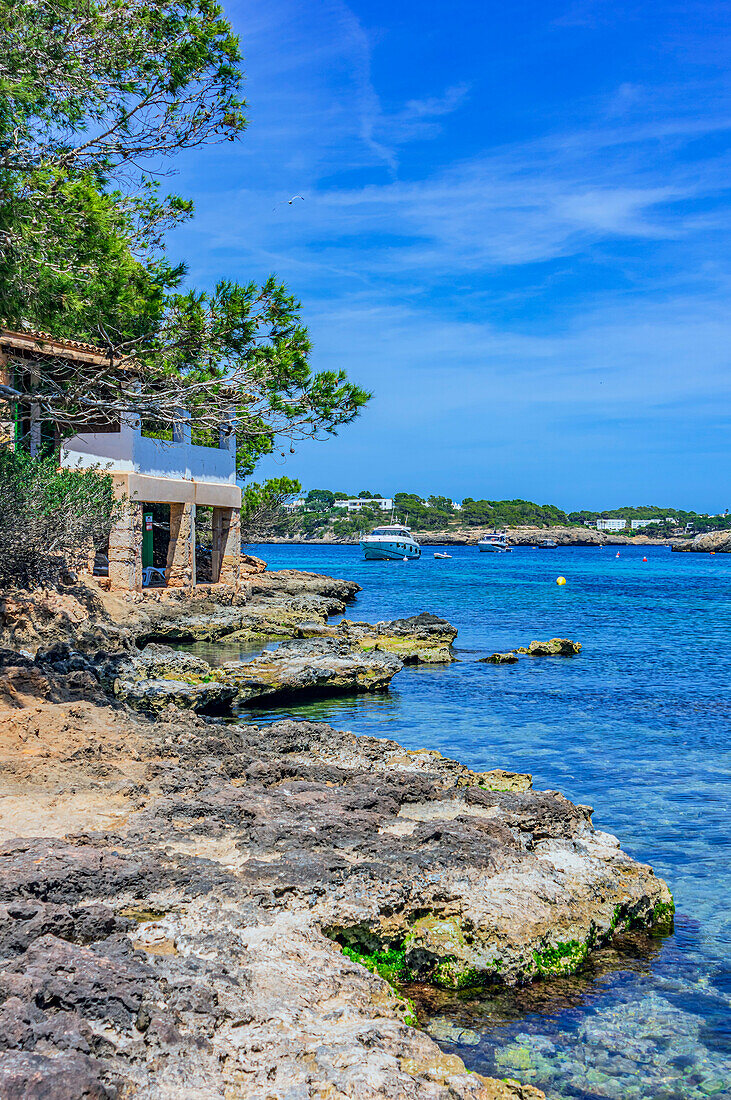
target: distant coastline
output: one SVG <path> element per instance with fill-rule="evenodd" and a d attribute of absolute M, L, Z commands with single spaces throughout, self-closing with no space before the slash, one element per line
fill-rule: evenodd
<path fill-rule="evenodd" d="M 507 541 L 514 546 L 532 546 L 545 539 L 553 539 L 561 546 L 576 546 L 595 547 L 603 545 L 670 546 L 675 540 L 668 538 L 653 538 L 641 535 L 629 536 L 606 532 L 587 527 L 524 527 L 507 528 Z M 437 531 L 413 529 L 413 534 L 423 546 L 475 545 L 493 527 L 471 527 Z M 358 535 L 337 536 L 331 529 L 325 529 L 322 537 L 274 536 L 260 540 L 260 544 L 339 545 L 358 545 Z"/>

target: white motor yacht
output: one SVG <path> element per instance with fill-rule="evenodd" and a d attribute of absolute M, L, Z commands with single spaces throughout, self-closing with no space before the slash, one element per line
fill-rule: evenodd
<path fill-rule="evenodd" d="M 393 524 L 375 528 L 372 533 L 362 538 L 360 544 L 367 560 L 400 560 L 418 559 L 421 555 L 421 547 L 411 535 L 410 529 L 402 525 Z"/>
<path fill-rule="evenodd" d="M 477 544 L 480 552 L 498 553 L 503 552 L 511 552 L 511 548 L 507 545 L 506 532 L 499 532 L 495 531 L 485 535 Z"/>

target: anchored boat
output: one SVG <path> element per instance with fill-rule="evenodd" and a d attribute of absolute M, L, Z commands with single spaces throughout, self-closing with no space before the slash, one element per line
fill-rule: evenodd
<path fill-rule="evenodd" d="M 478 541 L 477 545 L 480 552 L 496 553 L 507 552 L 511 552 L 511 548 L 507 545 L 506 532 L 500 532 L 494 531 L 486 535 Z"/>
<path fill-rule="evenodd" d="M 421 555 L 421 546 L 411 535 L 409 527 L 395 524 L 375 528 L 371 534 L 363 537 L 360 541 L 366 560 L 403 560 L 418 559 Z"/>

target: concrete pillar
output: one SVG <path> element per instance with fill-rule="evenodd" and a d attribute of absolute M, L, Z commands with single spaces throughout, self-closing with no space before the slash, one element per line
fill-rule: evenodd
<path fill-rule="evenodd" d="M 110 532 L 109 545 L 109 580 L 111 589 L 134 590 L 142 590 L 142 559 L 141 554 L 142 532 L 142 509 L 139 503 L 131 503 L 124 507 L 122 514 Z"/>
<path fill-rule="evenodd" d="M 170 503 L 170 539 L 168 549 L 166 572 L 166 582 L 169 587 L 193 587 L 196 583 L 195 554 L 195 505 L 188 503 L 184 504 Z"/>
<path fill-rule="evenodd" d="M 213 507 L 212 536 L 212 583 L 236 584 L 239 578 L 241 543 L 240 509 Z"/>

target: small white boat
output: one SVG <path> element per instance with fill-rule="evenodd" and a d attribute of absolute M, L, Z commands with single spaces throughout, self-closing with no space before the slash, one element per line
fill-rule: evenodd
<path fill-rule="evenodd" d="M 548 549 L 558 549 L 558 544 L 556 540 L 548 538 L 542 540 L 537 544 L 537 548 L 545 550 Z"/>
<path fill-rule="evenodd" d="M 480 552 L 496 553 L 511 552 L 511 548 L 507 544 L 506 532 L 500 532 L 494 531 L 486 535 L 478 541 L 477 545 Z"/>
<path fill-rule="evenodd" d="M 375 528 L 371 534 L 363 537 L 360 541 L 366 560 L 407 560 L 418 559 L 421 555 L 421 545 L 411 536 L 410 529 L 402 525 L 394 524 Z"/>
<path fill-rule="evenodd" d="M 449 559 L 453 556 L 445 552 L 434 552 L 434 559 Z"/>

